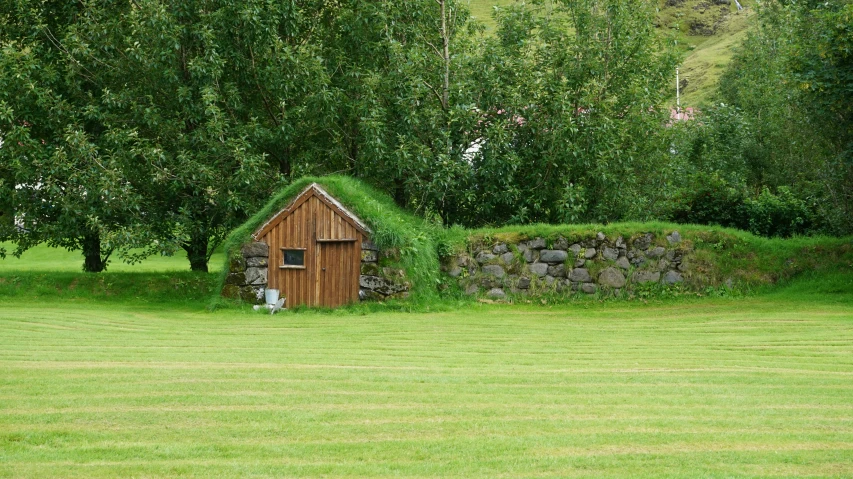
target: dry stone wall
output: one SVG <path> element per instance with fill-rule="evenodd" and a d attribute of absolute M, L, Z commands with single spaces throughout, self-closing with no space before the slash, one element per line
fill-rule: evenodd
<path fill-rule="evenodd" d="M 362 243 L 361 270 L 359 280 L 359 300 L 379 300 L 407 298 L 412 287 L 405 270 L 393 266 L 400 260 L 398 249 L 381 250 L 369 240 Z M 268 244 L 261 242 L 251 242 L 246 244 L 229 259 L 229 270 L 222 293 L 223 297 L 240 300 L 255 304 L 261 304 L 265 301 L 264 292 L 268 284 L 269 250 Z"/>
<path fill-rule="evenodd" d="M 651 283 L 669 285 L 680 284 L 694 277 L 696 273 L 690 269 L 691 246 L 681 238 L 677 230 L 661 237 L 646 232 L 628 238 L 621 236 L 609 237 L 601 232 L 592 237 L 572 241 L 562 236 L 552 239 L 536 237 L 515 242 L 487 241 L 480 240 L 469 245 L 469 251 L 451 258 L 443 267 L 447 274 L 457 279 L 466 294 L 482 294 L 495 299 L 505 298 L 508 294 L 535 295 L 555 292 L 566 294 L 615 294 Z"/>
<path fill-rule="evenodd" d="M 370 241 L 364 241 L 362 245 L 361 274 L 359 280 L 360 289 L 359 294 L 360 300 L 373 300 L 398 299 L 408 297 L 411 284 L 407 277 L 405 270 L 392 266 L 400 260 L 399 249 L 387 249 L 382 251 Z"/>

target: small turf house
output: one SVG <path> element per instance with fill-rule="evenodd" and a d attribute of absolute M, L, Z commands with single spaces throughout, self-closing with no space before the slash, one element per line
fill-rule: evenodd
<path fill-rule="evenodd" d="M 262 211 L 235 233 L 237 241 L 229 241 L 228 266 L 222 290 L 222 296 L 254 303 L 263 303 L 265 289 L 277 289 L 286 301 L 284 306 L 336 307 L 362 300 L 406 296 L 410 287 L 404 270 L 387 266 L 397 255 L 392 247 L 383 253 L 392 260 L 379 263 L 383 254 L 372 240 L 373 231 L 362 219 L 318 183 L 312 181 L 294 196 L 290 194 L 279 195 Z M 354 180 L 340 180 L 346 183 Z"/>

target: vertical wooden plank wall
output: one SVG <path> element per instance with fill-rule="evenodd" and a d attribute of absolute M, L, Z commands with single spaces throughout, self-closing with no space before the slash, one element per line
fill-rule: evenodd
<path fill-rule="evenodd" d="M 362 233 L 316 196 L 312 195 L 298 206 L 260 239 L 270 245 L 268 287 L 281 290 L 287 301 L 288 306 L 304 305 L 334 307 L 358 300 Z M 279 268 L 283 264 L 282 249 L 303 249 L 305 253 L 305 269 Z"/>

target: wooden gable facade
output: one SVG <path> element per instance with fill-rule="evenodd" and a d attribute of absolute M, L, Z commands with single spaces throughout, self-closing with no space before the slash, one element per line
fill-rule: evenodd
<path fill-rule="evenodd" d="M 358 301 L 362 242 L 368 239 L 369 229 L 358 217 L 348 210 L 318 185 L 314 182 L 253 234 L 254 240 L 266 243 L 269 247 L 269 257 L 268 288 L 280 290 L 288 308 L 300 305 L 311 306 L 334 307 Z"/>

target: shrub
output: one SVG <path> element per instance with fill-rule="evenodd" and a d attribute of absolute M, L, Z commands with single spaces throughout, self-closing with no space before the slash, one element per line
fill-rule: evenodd
<path fill-rule="evenodd" d="M 788 237 L 812 232 L 815 226 L 815 214 L 807 203 L 795 195 L 788 187 L 779 187 L 775 194 L 765 186 L 757 196 L 751 197 L 744 189 L 731 186 L 715 175 L 704 176 L 697 187 L 682 194 L 678 206 L 673 210 L 672 219 L 677 222 L 720 226 L 738 228 L 763 237 Z"/>
<path fill-rule="evenodd" d="M 754 234 L 767 237 L 788 237 L 798 234 L 806 234 L 812 229 L 814 215 L 806 202 L 796 196 L 786 187 L 780 187 L 774 195 L 766 186 L 756 198 L 746 198 L 741 208 L 748 223 L 746 229 Z"/>

